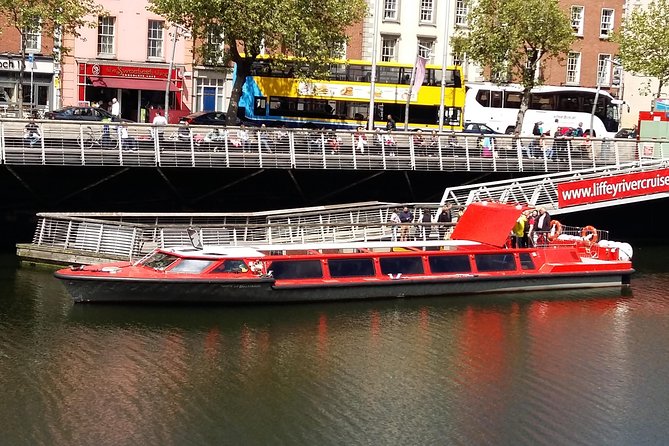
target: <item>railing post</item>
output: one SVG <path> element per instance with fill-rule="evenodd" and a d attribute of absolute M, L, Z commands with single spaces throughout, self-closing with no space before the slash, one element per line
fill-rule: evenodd
<path fill-rule="evenodd" d="M 357 155 L 356 138 L 355 134 L 351 134 L 351 138 L 352 142 L 351 146 L 352 148 L 352 152 L 353 168 L 357 170 Z"/>
<path fill-rule="evenodd" d="M 569 171 L 573 171 L 572 158 L 572 148 L 573 150 L 572 144 L 573 140 L 568 140 L 566 141 L 567 145 L 567 158 L 569 167 Z"/>
<path fill-rule="evenodd" d="M 226 167 L 231 167 L 230 165 L 229 146 L 228 132 L 226 129 L 224 141 L 224 146 L 226 163 Z"/>
<path fill-rule="evenodd" d="M 325 144 L 325 136 L 323 132 L 321 132 L 321 148 L 323 163 L 323 168 L 327 169 L 326 151 Z"/>
<path fill-rule="evenodd" d="M 471 171 L 471 162 L 469 148 L 469 138 L 465 138 L 465 153 L 466 165 L 466 169 L 467 171 Z"/>
<path fill-rule="evenodd" d="M 442 146 L 441 135 L 437 135 L 437 144 L 439 160 L 439 164 L 440 170 L 444 171 L 443 170 L 443 155 Z"/>
<path fill-rule="evenodd" d="M 71 233 L 72 227 L 72 223 L 71 219 L 68 223 L 68 225 L 65 239 L 64 244 L 64 248 L 67 249 L 69 245 L 69 240 Z"/>
<path fill-rule="evenodd" d="M 0 122 L 0 163 L 4 163 L 6 158 L 6 154 L 5 149 L 6 151 L 5 140 L 5 122 L 3 121 L 4 122 Z"/>
<path fill-rule="evenodd" d="M 154 152 L 155 154 L 156 166 L 160 166 L 161 164 L 160 154 L 161 150 L 160 143 L 160 137 L 161 133 L 158 131 L 158 127 L 157 127 L 153 129 Z"/>
<path fill-rule="evenodd" d="M 490 140 L 492 160 L 493 162 L 493 171 L 497 171 L 496 153 L 496 143 L 495 139 L 491 137 Z"/>
<path fill-rule="evenodd" d="M 192 167 L 196 167 L 195 153 L 195 149 L 193 136 L 193 132 L 191 130 L 189 133 L 189 141 L 191 153 L 191 161 Z"/>
<path fill-rule="evenodd" d="M 295 146 L 294 131 L 290 131 L 288 137 L 289 149 L 291 168 L 296 168 L 296 159 Z"/>
<path fill-rule="evenodd" d="M 415 149 L 414 144 L 414 140 L 413 135 L 409 135 L 409 142 L 410 160 L 411 168 L 412 170 L 416 170 Z"/>
<path fill-rule="evenodd" d="M 95 252 L 100 252 L 101 244 L 103 236 L 104 230 L 104 225 L 102 224 L 100 224 L 100 229 L 99 233 L 96 247 Z"/>
<path fill-rule="evenodd" d="M 520 172 L 524 171 L 524 167 L 523 150 L 522 142 L 520 138 L 520 136 L 519 136 L 511 141 L 515 140 L 516 151 L 516 155 L 518 160 L 519 170 Z"/>

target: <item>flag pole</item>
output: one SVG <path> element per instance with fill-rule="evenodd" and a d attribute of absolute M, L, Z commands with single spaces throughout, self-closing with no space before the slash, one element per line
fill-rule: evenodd
<path fill-rule="evenodd" d="M 447 65 L 448 60 L 449 36 L 449 14 L 450 4 L 449 0 L 444 0 L 445 11 L 443 41 L 443 55 L 441 79 L 440 103 L 439 114 L 439 132 L 443 132 L 445 109 L 445 88 Z"/>
<path fill-rule="evenodd" d="M 370 84 L 370 94 L 368 120 L 368 130 L 374 130 L 375 93 L 375 89 L 377 65 L 378 38 L 379 30 L 379 21 L 380 15 L 379 8 L 383 0 L 376 0 L 374 8 L 375 8 L 373 16 L 373 28 L 372 51 L 372 60 Z"/>
<path fill-rule="evenodd" d="M 415 81 L 416 81 L 416 68 L 417 64 L 415 63 L 411 73 L 410 82 L 409 88 L 407 92 L 407 98 L 405 108 L 404 130 L 407 131 L 409 122 L 410 103 Z"/>

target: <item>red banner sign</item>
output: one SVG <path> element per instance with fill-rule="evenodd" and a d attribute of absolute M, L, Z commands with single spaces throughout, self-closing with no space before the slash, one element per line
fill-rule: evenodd
<path fill-rule="evenodd" d="M 633 197 L 656 193 L 669 192 L 669 168 L 624 175 L 619 175 L 588 180 L 575 181 L 558 185 L 558 204 L 560 208 L 591 203 L 609 201 L 617 199 Z"/>
<path fill-rule="evenodd" d="M 168 68 L 164 68 L 140 66 L 107 65 L 103 64 L 89 64 L 85 64 L 85 74 L 90 76 L 109 77 L 137 78 L 144 79 L 167 79 Z M 177 69 L 173 69 L 172 79 L 180 79 L 180 71 Z"/>

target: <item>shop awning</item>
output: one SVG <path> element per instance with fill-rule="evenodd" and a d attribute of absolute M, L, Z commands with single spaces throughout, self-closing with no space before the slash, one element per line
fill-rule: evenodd
<path fill-rule="evenodd" d="M 164 91 L 166 87 L 166 80 L 150 79 L 117 78 L 115 77 L 99 77 L 89 76 L 90 81 L 94 87 L 130 89 L 141 90 L 145 90 Z M 170 91 L 179 91 L 174 82 L 170 82 Z"/>

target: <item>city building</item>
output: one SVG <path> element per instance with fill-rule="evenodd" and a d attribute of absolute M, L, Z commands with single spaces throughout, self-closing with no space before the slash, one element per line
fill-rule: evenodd
<path fill-rule="evenodd" d="M 19 110 L 19 75 L 21 68 L 21 64 L 25 61 L 25 69 L 22 80 L 23 89 L 23 102 L 24 106 L 45 110 L 50 110 L 57 101 L 58 85 L 58 66 L 54 62 L 54 45 L 53 38 L 43 34 L 39 29 L 27 30 L 25 54 L 25 59 L 21 56 L 21 40 L 20 33 L 13 25 L 3 20 L 0 26 L 2 30 L 2 39 L 0 39 L 0 112 L 6 116 L 20 116 Z"/>
<path fill-rule="evenodd" d="M 148 1 L 116 0 L 103 0 L 101 3 L 108 15 L 88 18 L 98 25 L 92 28 L 81 28 L 81 37 L 64 36 L 64 46 L 71 49 L 63 59 L 62 70 L 62 105 L 80 105 L 95 104 L 107 108 L 113 98 L 117 98 L 121 105 L 121 116 L 137 122 L 147 122 L 157 110 L 164 108 L 169 78 L 169 108 L 170 122 L 177 122 L 179 117 L 189 113 L 192 108 L 192 95 L 193 87 L 191 42 L 187 30 L 169 23 L 161 17 L 147 10 Z"/>
<path fill-rule="evenodd" d="M 443 61 L 445 45 L 449 46 L 450 39 L 459 31 L 466 31 L 470 2 L 465 0 L 367 0 L 371 12 L 364 21 L 361 42 L 363 59 L 372 59 L 375 17 L 379 17 L 378 28 L 379 35 L 377 51 L 378 60 L 396 61 L 404 63 L 413 63 L 418 55 L 429 58 L 429 63 L 440 65 Z M 621 22 L 624 0 L 562 0 L 561 5 L 572 21 L 576 39 L 569 54 L 562 60 L 549 60 L 541 74 L 546 84 L 594 87 L 599 83 L 602 88 L 615 91 L 618 87 L 613 80 L 621 78 L 613 70 L 618 70 L 617 65 L 607 62 L 616 55 L 617 45 L 608 39 Z M 446 59 L 447 64 L 459 64 L 463 66 L 466 80 L 470 82 L 486 81 L 482 68 L 468 61 L 466 55 L 454 54 L 450 47 Z"/>

